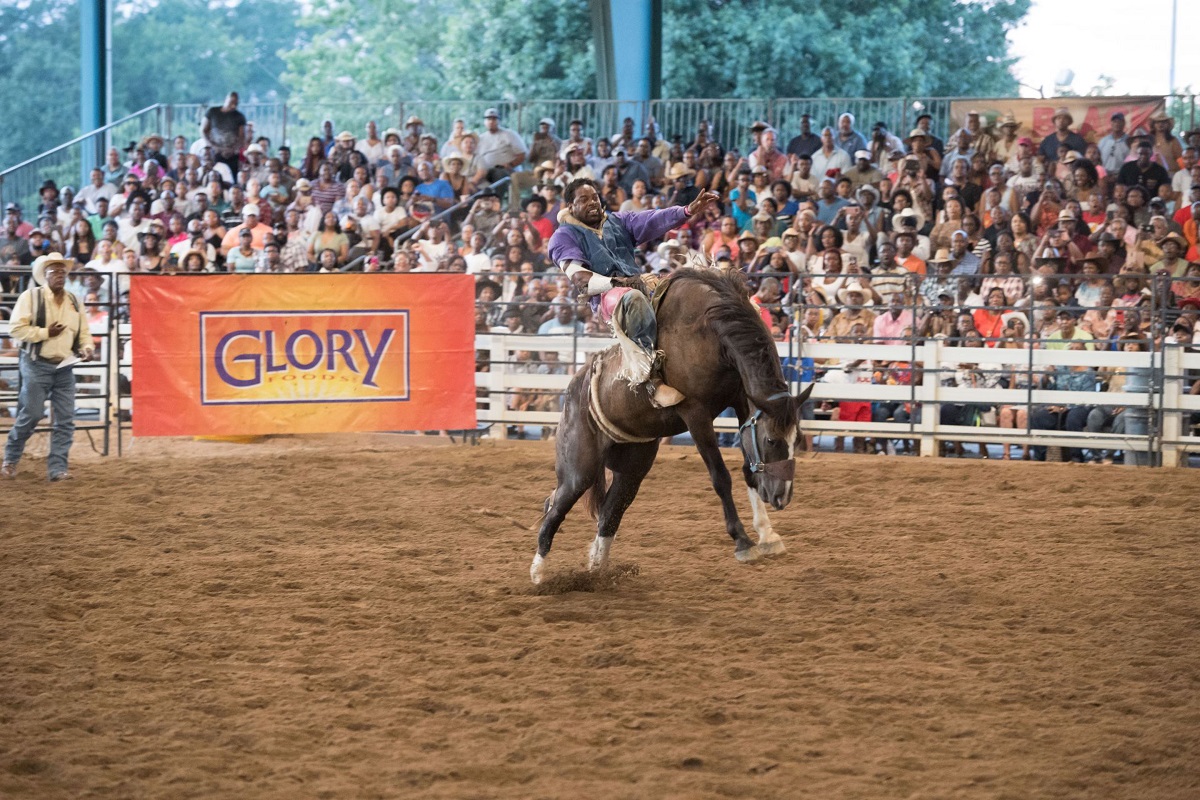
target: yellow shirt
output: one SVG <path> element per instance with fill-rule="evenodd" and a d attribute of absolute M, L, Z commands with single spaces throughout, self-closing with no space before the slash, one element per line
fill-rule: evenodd
<path fill-rule="evenodd" d="M 71 355 L 77 349 L 81 352 L 94 350 L 89 330 L 85 306 L 80 302 L 80 311 L 75 311 L 75 306 L 65 289 L 60 305 L 55 299 L 52 291 L 47 285 L 25 291 L 18 297 L 10 322 L 10 335 L 24 343 L 43 343 L 38 359 L 58 362 Z M 36 326 L 36 308 L 34 292 L 41 292 L 45 309 L 45 327 Z M 55 321 L 63 324 L 65 328 L 57 337 L 49 338 L 48 329 Z"/>

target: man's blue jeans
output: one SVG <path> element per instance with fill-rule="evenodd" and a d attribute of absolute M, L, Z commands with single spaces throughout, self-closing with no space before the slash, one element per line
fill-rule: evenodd
<path fill-rule="evenodd" d="M 47 462 L 48 475 L 66 472 L 68 467 L 68 456 L 74 437 L 75 378 L 72 368 L 57 369 L 58 364 L 32 359 L 23 352 L 19 360 L 19 371 L 21 382 L 16 420 L 7 437 L 3 459 L 5 463 L 17 464 L 22 456 L 27 441 L 44 415 L 44 409 L 47 398 L 51 401 L 52 419 L 50 450 Z"/>

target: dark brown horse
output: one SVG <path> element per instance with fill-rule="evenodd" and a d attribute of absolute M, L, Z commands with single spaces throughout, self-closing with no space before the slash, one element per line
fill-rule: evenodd
<path fill-rule="evenodd" d="M 614 534 L 656 457 L 660 438 L 689 432 L 708 469 L 713 487 L 722 503 L 727 534 L 735 541 L 735 558 L 747 563 L 786 549 L 767 518 L 767 506 L 783 509 L 793 494 L 794 452 L 800 437 L 799 412 L 812 387 L 797 398 L 789 394 L 772 337 L 750 302 L 740 276 L 704 269 L 685 269 L 673 274 L 658 291 L 666 292 L 658 309 L 658 347 L 665 353 L 664 380 L 687 398 L 675 407 L 654 407 L 644 386 L 634 387 L 615 378 L 621 354 L 616 347 L 594 355 L 569 384 L 557 436 L 556 489 L 547 500 L 530 575 L 535 584 L 541 581 L 554 536 L 569 511 L 586 494 L 588 508 L 598 519 L 597 535 L 590 550 L 589 569 L 605 565 Z M 732 494 L 732 482 L 719 448 L 712 420 L 727 407 L 735 408 L 741 426 L 744 475 L 749 492 L 759 544 L 751 542 L 738 516 Z M 606 486 L 606 469 L 612 472 L 612 483 Z"/>

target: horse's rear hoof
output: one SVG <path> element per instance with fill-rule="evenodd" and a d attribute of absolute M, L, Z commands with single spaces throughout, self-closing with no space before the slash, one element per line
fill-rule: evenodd
<path fill-rule="evenodd" d="M 531 580 L 534 585 L 540 584 L 544 575 L 544 565 L 545 559 L 538 553 L 534 558 L 530 568 L 530 574 Z"/>
<path fill-rule="evenodd" d="M 781 537 L 773 540 L 764 542 L 759 542 L 757 546 L 762 555 L 767 556 L 776 556 L 786 553 L 786 547 Z"/>
<path fill-rule="evenodd" d="M 740 550 L 735 550 L 735 558 L 742 563 L 756 563 L 762 560 L 763 556 L 763 552 L 758 545 L 754 545 Z"/>

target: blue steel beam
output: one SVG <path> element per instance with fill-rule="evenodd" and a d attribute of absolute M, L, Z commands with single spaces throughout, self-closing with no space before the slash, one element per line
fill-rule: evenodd
<path fill-rule="evenodd" d="M 627 107 L 622 106 L 621 115 L 633 117 L 640 131 L 648 101 L 661 97 L 662 0 L 591 0 L 590 4 L 597 68 L 598 98 L 635 101 Z"/>
<path fill-rule="evenodd" d="M 101 128 L 111 120 L 111 8 L 109 0 L 81 0 L 81 134 Z M 86 185 L 90 168 L 104 163 L 106 136 L 102 133 L 82 145 L 80 186 Z"/>

